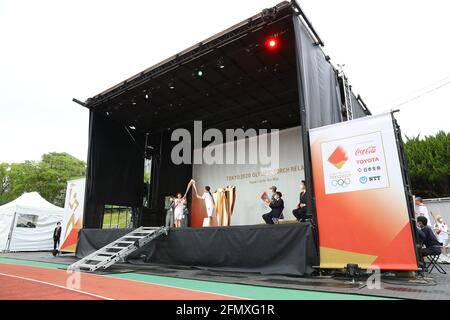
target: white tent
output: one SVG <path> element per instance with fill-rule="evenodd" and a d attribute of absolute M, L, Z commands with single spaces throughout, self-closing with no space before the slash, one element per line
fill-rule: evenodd
<path fill-rule="evenodd" d="M 53 232 L 57 222 L 62 222 L 63 213 L 64 209 L 56 206 L 50 203 L 43 198 L 35 191 L 30 193 L 25 193 L 15 200 L 0 207 L 0 251 L 40 251 L 53 249 Z"/>

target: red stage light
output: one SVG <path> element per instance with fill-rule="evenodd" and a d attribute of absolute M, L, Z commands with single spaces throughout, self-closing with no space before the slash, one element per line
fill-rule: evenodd
<path fill-rule="evenodd" d="M 279 42 L 277 38 L 273 37 L 270 37 L 266 40 L 265 45 L 268 50 L 276 50 L 279 46 Z"/>

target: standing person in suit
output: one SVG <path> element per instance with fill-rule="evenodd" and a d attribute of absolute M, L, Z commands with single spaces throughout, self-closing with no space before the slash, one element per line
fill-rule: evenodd
<path fill-rule="evenodd" d="M 165 206 L 166 214 L 165 226 L 168 227 L 173 227 L 174 225 L 174 216 L 175 202 L 173 197 L 170 197 L 169 199 L 169 203 Z"/>
<path fill-rule="evenodd" d="M 61 224 L 62 223 L 58 222 L 54 230 L 53 235 L 54 246 L 54 250 L 55 252 L 58 248 L 60 243 L 61 231 Z"/>
<path fill-rule="evenodd" d="M 189 214 L 189 210 L 187 202 L 186 201 L 183 205 L 183 217 L 181 225 L 183 227 L 188 227 L 188 222 L 189 218 L 188 216 Z"/>
<path fill-rule="evenodd" d="M 305 180 L 302 180 L 300 185 L 301 193 L 300 191 L 299 203 L 297 207 L 297 208 L 292 211 L 293 214 L 299 222 L 304 222 L 307 218 L 307 207 L 306 209 L 307 204 L 306 189 L 306 184 Z"/>
<path fill-rule="evenodd" d="M 284 207 L 284 202 L 282 198 L 282 193 L 277 191 L 274 196 L 274 200 L 270 202 L 269 206 L 272 210 L 270 212 L 263 215 L 262 217 L 266 224 L 274 224 L 273 218 L 279 219 L 283 211 Z"/>

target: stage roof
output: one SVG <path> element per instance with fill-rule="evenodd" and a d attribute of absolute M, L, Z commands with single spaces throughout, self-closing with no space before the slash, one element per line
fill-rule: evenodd
<path fill-rule="evenodd" d="M 87 100 L 85 106 L 91 110 L 104 114 L 116 121 L 144 133 L 155 133 L 180 127 L 191 127 L 194 120 L 203 120 L 203 128 L 276 128 L 281 129 L 300 125 L 299 96 L 297 80 L 297 68 L 293 14 L 301 15 L 304 23 L 308 25 L 311 36 L 319 45 L 323 45 L 321 40 L 295 1 L 289 2 L 285 1 L 250 18 L 196 45 L 181 52 L 158 64 Z M 272 39 L 276 39 L 276 48 L 268 48 L 268 42 Z"/>
<path fill-rule="evenodd" d="M 261 13 L 162 62 L 93 97 L 86 102 L 86 106 L 92 110 L 108 114 L 111 118 L 144 132 L 155 132 L 163 129 L 189 126 L 193 120 L 203 120 L 204 127 L 229 128 L 237 127 L 268 128 L 278 128 L 299 125 L 298 94 L 294 37 L 292 22 L 292 8 L 290 2 L 283 2 L 276 6 L 277 17 L 273 20 Z M 271 37 L 276 37 L 279 47 L 273 50 L 268 49 L 265 42 Z"/>

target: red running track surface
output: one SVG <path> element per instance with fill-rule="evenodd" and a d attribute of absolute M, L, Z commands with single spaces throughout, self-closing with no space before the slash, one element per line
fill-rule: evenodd
<path fill-rule="evenodd" d="M 236 298 L 223 295 L 171 287 L 161 285 L 120 279 L 116 279 L 111 277 L 82 273 L 77 273 L 80 277 L 79 285 L 72 289 L 66 286 L 68 279 L 74 275 L 69 274 L 64 270 L 18 265 L 0 264 L 0 299 L 55 300 L 70 300 L 77 299 L 88 300 L 99 299 L 106 300 L 110 299 L 115 300 L 220 300 L 238 299 Z M 69 284 L 74 282 L 69 280 Z"/>

